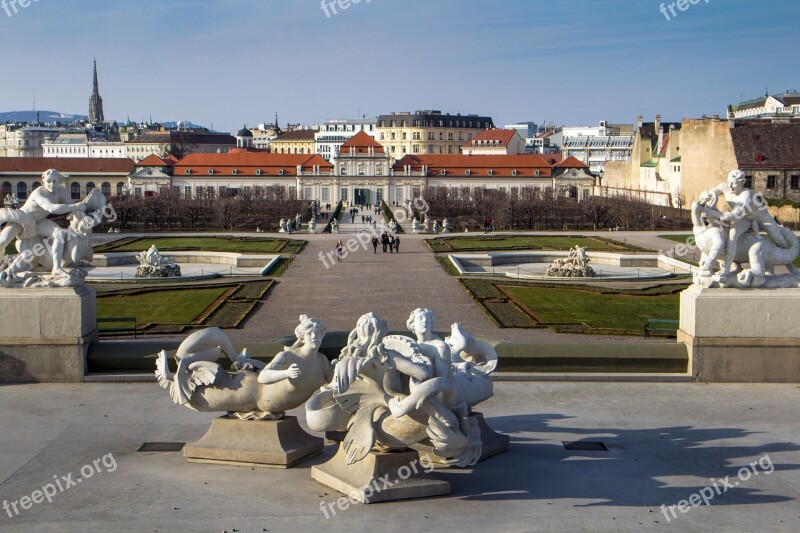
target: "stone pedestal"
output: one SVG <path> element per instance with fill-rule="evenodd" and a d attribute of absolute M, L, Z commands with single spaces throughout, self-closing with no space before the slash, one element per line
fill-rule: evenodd
<path fill-rule="evenodd" d="M 322 452 L 324 439 L 307 434 L 300 426 L 295 416 L 288 416 L 282 419 L 262 421 L 252 420 L 241 420 L 222 417 L 214 419 L 208 432 L 197 442 L 187 444 L 183 449 L 184 456 L 191 462 L 197 462 L 247 466 L 287 468 Z"/>
<path fill-rule="evenodd" d="M 495 431 L 487 424 L 482 413 L 474 412 L 469 415 L 476 419 L 481 430 L 482 450 L 480 461 L 501 453 L 508 449 L 510 441 L 510 437 Z M 450 468 L 451 466 L 441 462 L 441 459 L 434 455 L 430 445 L 419 444 L 412 447 L 421 453 L 427 453 L 433 459 L 435 468 Z"/>
<path fill-rule="evenodd" d="M 353 500 L 363 503 L 371 503 L 446 495 L 450 493 L 450 482 L 437 479 L 424 472 L 431 469 L 430 463 L 421 464 L 418 452 L 412 451 L 383 453 L 372 452 L 363 460 L 350 465 L 345 462 L 346 454 L 340 446 L 335 456 L 323 464 L 312 466 L 311 471 L 313 479 L 344 494 Z"/>
<path fill-rule="evenodd" d="M 96 322 L 96 292 L 88 286 L 74 288 L 0 289 L 0 383 L 49 382 L 82 382 L 85 374 L 85 356 L 89 344 L 96 341 L 98 337 Z"/>
<path fill-rule="evenodd" d="M 800 383 L 800 321 L 797 316 L 800 309 L 800 289 L 710 289 L 693 286 L 680 293 L 680 323 L 677 340 L 686 344 L 689 355 L 689 366 L 695 380 L 706 382 L 751 382 Z"/>

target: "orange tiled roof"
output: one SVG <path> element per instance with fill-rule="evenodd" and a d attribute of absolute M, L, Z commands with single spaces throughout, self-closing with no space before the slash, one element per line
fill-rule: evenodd
<path fill-rule="evenodd" d="M 156 167 L 171 166 L 175 163 L 171 160 L 163 159 L 154 154 L 152 154 L 137 163 L 137 166 L 147 166 Z M 167 157 L 172 157 L 171 155 Z"/>
<path fill-rule="evenodd" d="M 0 157 L 0 172 L 13 172 L 42 173 L 49 169 L 55 169 L 62 173 L 121 173 L 128 174 L 134 171 L 135 166 L 132 160 L 125 158 L 50 158 L 28 157 Z"/>
<path fill-rule="evenodd" d="M 490 147 L 494 146 L 503 147 L 508 146 L 516 130 L 498 129 L 490 129 L 488 130 L 484 130 L 479 133 L 471 140 L 466 142 L 462 147 L 479 146 L 485 146 Z"/>
<path fill-rule="evenodd" d="M 364 131 L 360 131 L 343 144 L 340 149 L 340 154 L 349 153 L 347 154 L 357 153 L 369 153 L 372 147 L 372 153 L 380 154 L 384 154 L 385 150 L 383 146 Z"/>
<path fill-rule="evenodd" d="M 427 167 L 429 176 L 442 175 L 442 171 L 448 176 L 465 176 L 468 169 L 471 176 L 489 176 L 490 169 L 492 177 L 551 177 L 555 163 L 551 164 L 544 156 L 537 154 L 515 155 L 444 155 L 432 154 L 430 155 L 407 155 L 395 164 L 393 168 L 395 172 L 403 172 L 405 166 L 410 165 L 413 172 L 421 172 L 423 165 Z M 557 163 L 562 160 L 559 155 Z"/>
<path fill-rule="evenodd" d="M 314 166 L 318 166 L 322 172 L 331 171 L 334 166 L 318 154 L 282 154 L 270 153 L 262 151 L 233 150 L 227 153 L 215 154 L 203 154 L 197 153 L 188 155 L 175 164 L 174 176 L 178 177 L 182 175 L 208 175 L 211 170 L 213 174 L 232 175 L 243 176 L 263 176 L 296 175 L 298 165 L 305 171 L 312 171 Z"/>

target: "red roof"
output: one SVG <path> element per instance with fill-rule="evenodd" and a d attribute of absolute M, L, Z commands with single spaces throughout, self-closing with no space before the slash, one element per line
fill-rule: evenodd
<path fill-rule="evenodd" d="M 469 176 L 490 176 L 501 177 L 552 177 L 553 166 L 540 154 L 510 155 L 444 155 L 433 154 L 429 155 L 407 155 L 395 164 L 393 168 L 395 172 L 403 172 L 405 166 L 410 165 L 413 172 L 421 172 L 423 166 L 427 167 L 428 176 L 440 175 L 465 176 L 469 169 Z"/>
<path fill-rule="evenodd" d="M 559 159 L 553 164 L 554 167 L 562 169 L 568 168 L 571 169 L 571 168 L 587 170 L 589 169 L 588 165 L 580 160 L 573 156 L 569 156 L 568 158 L 564 159 L 558 154 L 546 154 L 541 156 L 548 161 L 556 157 Z"/>
<path fill-rule="evenodd" d="M 313 142 L 315 139 L 315 134 L 318 130 L 306 129 L 300 129 L 287 132 L 280 135 L 270 142 Z"/>
<path fill-rule="evenodd" d="M 53 158 L 23 157 L 0 157 L 0 172 L 15 172 L 42 173 L 49 169 L 55 169 L 62 173 L 120 173 L 129 174 L 134 171 L 135 165 L 132 160 L 125 158 Z"/>
<path fill-rule="evenodd" d="M 173 166 L 175 158 L 171 156 L 166 156 L 172 159 L 161 158 L 154 154 L 152 154 L 137 163 L 137 166 L 163 167 L 168 166 Z"/>
<path fill-rule="evenodd" d="M 233 150 L 227 153 L 215 154 L 203 154 L 197 153 L 188 155 L 175 164 L 174 175 L 208 175 L 211 170 L 212 174 L 252 176 L 296 175 L 298 165 L 305 171 L 310 171 L 317 165 L 322 172 L 333 170 L 333 165 L 317 154 L 279 154 L 260 151 Z"/>
<path fill-rule="evenodd" d="M 479 133 L 471 140 L 466 142 L 463 147 L 477 146 L 494 147 L 507 147 L 517 130 L 499 129 L 490 129 L 488 130 L 484 130 Z"/>
<path fill-rule="evenodd" d="M 364 131 L 360 131 L 341 146 L 339 153 L 342 154 L 346 153 L 350 154 L 369 153 L 384 154 L 385 150 L 383 146 Z"/>

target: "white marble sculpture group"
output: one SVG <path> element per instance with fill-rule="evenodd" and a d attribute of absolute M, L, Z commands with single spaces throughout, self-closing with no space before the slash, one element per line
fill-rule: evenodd
<path fill-rule="evenodd" d="M 556 258 L 553 262 L 547 269 L 545 275 L 547 277 L 577 277 L 584 278 L 593 277 L 596 275 L 593 269 L 589 265 L 590 260 L 587 255 L 584 247 L 580 247 L 579 245 L 575 245 L 570 251 L 567 259 Z"/>
<path fill-rule="evenodd" d="M 33 190 L 20 209 L 0 208 L 0 256 L 3 260 L 0 273 L 0 287 L 69 287 L 82 285 L 86 273 L 77 268 L 85 261 L 92 261 L 91 236 L 93 227 L 99 222 L 106 205 L 105 195 L 95 188 L 81 202 L 73 202 L 67 190 L 61 185 L 62 177 L 56 170 L 50 169 L 42 174 L 43 185 Z M 52 215 L 67 215 L 69 225 L 64 229 L 48 217 Z M 3 258 L 6 246 L 15 238 L 18 255 Z"/>
<path fill-rule="evenodd" d="M 765 198 L 745 186 L 746 175 L 741 171 L 735 170 L 730 173 L 726 182 L 702 194 L 699 201 L 693 202 L 691 210 L 695 242 L 701 252 L 698 272 L 694 276 L 694 284 L 706 287 L 752 288 L 799 287 L 800 273 L 793 264 L 800 251 L 800 244 L 794 232 L 777 223 L 768 211 Z M 720 212 L 716 207 L 720 194 L 724 196 L 730 208 L 729 212 Z M 788 273 L 775 275 L 775 267 L 784 266 Z M 768 239 L 760 234 L 761 229 L 767 233 Z M 742 263 L 749 263 L 749 268 L 743 268 Z"/>
<path fill-rule="evenodd" d="M 139 264 L 135 274 L 137 278 L 151 278 L 180 277 L 181 273 L 180 266 L 167 257 L 161 256 L 155 244 L 153 244 L 148 250 L 140 253 L 137 257 Z"/>
<path fill-rule="evenodd" d="M 497 364 L 497 354 L 490 345 L 473 337 L 455 323 L 450 336 L 443 340 L 433 333 L 434 315 L 430 309 L 415 309 L 406 323 L 413 336 L 388 335 L 387 323 L 371 312 L 360 317 L 338 359 L 331 362 L 319 352 L 326 328 L 318 321 L 303 314 L 295 331 L 296 342 L 279 353 L 266 365 L 234 350 L 227 336 L 215 327 L 192 333 L 181 345 L 175 356 L 177 372 L 170 372 L 166 351 L 159 353 L 156 374 L 160 385 L 169 390 L 173 402 L 200 411 L 221 411 L 241 420 L 278 420 L 289 410 L 305 404 L 307 423 L 311 430 L 323 432 L 347 432 L 342 444 L 348 464 L 356 463 L 372 452 L 403 450 L 419 445 L 428 447 L 444 464 L 468 466 L 480 460 L 482 450 L 481 429 L 470 408 L 493 396 L 491 375 Z M 232 370 L 225 370 L 215 361 L 225 357 L 232 362 Z"/>

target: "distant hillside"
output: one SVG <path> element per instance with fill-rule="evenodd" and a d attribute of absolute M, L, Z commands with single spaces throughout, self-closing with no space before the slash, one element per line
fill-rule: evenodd
<path fill-rule="evenodd" d="M 42 123 L 49 124 L 53 124 L 57 122 L 64 124 L 88 120 L 88 117 L 84 115 L 77 115 L 63 114 L 55 111 L 39 110 L 39 119 Z M 0 124 L 8 122 L 11 123 L 34 123 L 37 118 L 37 112 L 32 110 L 20 111 L 0 112 Z M 162 123 L 165 128 L 176 128 L 179 122 L 177 121 L 167 121 Z M 202 128 L 202 126 L 195 124 L 190 121 L 181 121 L 184 125 L 193 128 Z M 121 126 L 126 121 L 117 121 Z"/>
<path fill-rule="evenodd" d="M 80 115 L 63 114 L 59 112 L 44 110 L 39 110 L 39 119 L 42 123 L 53 124 L 57 122 L 66 123 L 70 123 L 88 119 L 88 116 Z M 32 123 L 36 121 L 37 116 L 37 112 L 32 110 L 22 111 L 0 112 L 0 123 L 11 122 L 23 122 Z"/>

